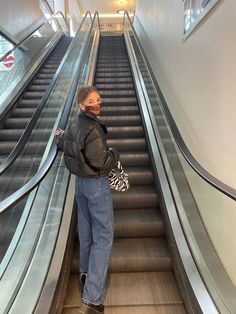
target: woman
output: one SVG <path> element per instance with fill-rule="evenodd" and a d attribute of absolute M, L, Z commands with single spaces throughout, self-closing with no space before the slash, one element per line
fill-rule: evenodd
<path fill-rule="evenodd" d="M 105 283 L 108 269 L 114 234 L 114 225 L 112 197 L 109 185 L 108 176 L 111 169 L 114 168 L 118 160 L 118 154 L 114 148 L 107 148 L 105 136 L 107 132 L 106 126 L 97 118 L 101 110 L 101 99 L 97 90 L 93 86 L 81 88 L 78 92 L 77 101 L 79 105 L 80 112 L 65 131 L 57 130 L 56 135 L 59 136 L 58 143 L 58 147 L 64 151 L 64 155 L 65 163 L 70 172 L 76 175 L 76 196 L 78 212 L 78 228 L 80 247 L 80 275 L 82 286 L 82 303 L 79 309 L 79 313 L 104 313 L 104 307 L 102 304 L 104 300 Z"/>

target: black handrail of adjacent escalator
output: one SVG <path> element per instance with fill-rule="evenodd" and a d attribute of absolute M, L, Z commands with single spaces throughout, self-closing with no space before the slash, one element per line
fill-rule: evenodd
<path fill-rule="evenodd" d="M 44 178 L 49 171 L 56 157 L 57 153 L 57 146 L 55 142 L 51 147 L 49 151 L 48 155 L 46 159 L 38 171 L 27 183 L 14 193 L 1 202 L 0 203 L 0 214 L 4 212 L 19 201 L 26 195 L 34 189 Z M 65 106 L 61 119 L 59 123 L 58 128 L 65 129 L 68 119 L 69 115 L 76 91 L 80 74 L 80 71 L 84 64 L 80 63 L 79 68 L 73 80 L 71 88 Z M 98 12 L 95 12 L 91 26 L 89 34 L 91 34 L 96 17 L 97 17 L 99 25 Z M 87 48 L 87 44 L 86 44 L 83 51 Z M 91 15 L 89 11 L 90 17 Z M 99 27 L 100 29 L 100 24 Z"/>
<path fill-rule="evenodd" d="M 0 175 L 1 175 L 6 171 L 19 155 L 27 142 L 36 123 L 45 105 L 58 78 L 60 72 L 68 55 L 69 55 L 71 49 L 69 47 L 60 64 L 49 85 L 43 97 L 40 102 L 31 119 L 20 138 L 16 145 L 12 151 L 8 156 L 0 165 Z M 88 11 L 81 22 L 80 26 L 77 32 L 77 33 L 80 31 L 83 24 L 89 14 L 91 19 L 91 13 Z"/>
<path fill-rule="evenodd" d="M 185 159 L 195 172 L 196 172 L 207 182 L 212 186 L 218 190 L 232 199 L 236 201 L 236 189 L 235 189 L 221 181 L 208 172 L 205 168 L 203 168 L 201 164 L 197 161 L 189 150 L 184 141 L 172 116 L 164 97 L 158 84 L 145 53 L 139 40 L 136 32 L 132 24 L 131 20 L 127 11 L 124 14 L 124 19 L 123 24 L 125 21 L 125 16 L 127 16 L 129 23 L 143 57 L 154 85 L 161 101 L 162 107 L 170 127 L 171 131 L 176 142 L 179 148 Z"/>
<path fill-rule="evenodd" d="M 18 43 L 10 50 L 0 58 L 0 62 L 10 54 L 17 48 L 20 46 L 27 40 L 38 30 L 45 24 L 52 19 L 57 15 L 60 14 L 62 17 L 64 21 L 66 26 L 67 26 L 67 30 L 69 30 L 69 28 L 67 24 L 66 20 L 62 12 L 60 11 L 59 11 L 55 13 L 49 18 L 43 22 L 35 29 L 23 39 Z M 4 37 L 6 37 L 5 34 Z"/>

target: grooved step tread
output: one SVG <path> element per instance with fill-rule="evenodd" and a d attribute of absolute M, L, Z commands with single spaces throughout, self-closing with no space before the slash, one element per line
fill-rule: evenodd
<path fill-rule="evenodd" d="M 168 271 L 163 271 L 161 272 L 143 272 L 121 273 L 109 273 L 107 283 L 106 296 L 104 304 L 107 307 L 125 306 L 162 305 L 182 305 L 182 301 L 179 292 L 178 293 L 176 282 L 172 272 Z M 73 274 L 70 279 L 69 285 L 65 302 L 65 307 L 77 307 L 80 303 L 80 296 L 79 275 Z"/>
<path fill-rule="evenodd" d="M 104 314 L 187 314 L 183 305 L 175 304 L 177 305 L 158 305 L 134 306 L 123 306 L 109 307 L 105 307 Z M 64 308 L 62 314 L 78 314 L 78 310 L 77 312 L 78 307 L 67 307 L 69 308 Z"/>
<path fill-rule="evenodd" d="M 152 208 L 158 207 L 158 199 L 155 188 L 151 184 L 151 186 L 147 185 L 149 186 L 130 186 L 129 190 L 123 193 L 112 190 L 113 203 L 114 209 L 136 208 L 143 208 L 147 207 Z"/>
<path fill-rule="evenodd" d="M 120 209 L 114 211 L 115 229 L 115 238 L 122 238 L 141 237 L 141 236 L 145 237 L 164 236 L 164 224 L 160 212 L 158 208 L 140 208 L 138 209 Z"/>
<path fill-rule="evenodd" d="M 113 244 L 112 253 L 109 270 L 111 272 L 134 272 L 155 271 L 172 270 L 172 264 L 167 244 L 164 238 L 158 237 L 160 238 L 155 237 L 153 238 L 125 238 L 115 239 Z"/>

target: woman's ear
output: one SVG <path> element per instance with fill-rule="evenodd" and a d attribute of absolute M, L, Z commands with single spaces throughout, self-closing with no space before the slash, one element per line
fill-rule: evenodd
<path fill-rule="evenodd" d="M 83 103 L 80 103 L 79 106 L 81 110 L 81 111 L 85 111 L 86 108 L 85 107 Z"/>

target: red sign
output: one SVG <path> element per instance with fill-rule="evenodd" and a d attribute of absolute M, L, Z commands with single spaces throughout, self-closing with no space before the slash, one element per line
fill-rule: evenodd
<path fill-rule="evenodd" d="M 1 61 L 2 64 L 7 68 L 11 68 L 14 64 L 14 60 L 15 60 L 13 55 L 10 55 L 8 56 Z"/>

